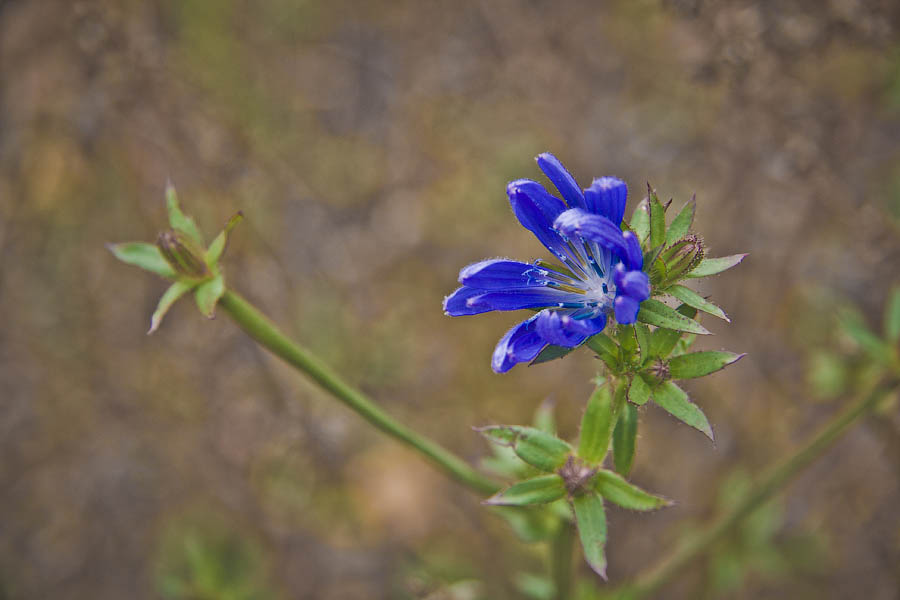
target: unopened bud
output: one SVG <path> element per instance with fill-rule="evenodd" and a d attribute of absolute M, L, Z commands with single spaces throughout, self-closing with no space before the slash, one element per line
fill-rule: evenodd
<path fill-rule="evenodd" d="M 657 359 L 655 363 L 646 370 L 655 377 L 658 381 L 662 382 L 670 378 L 670 370 L 668 364 L 661 359 Z"/>
<path fill-rule="evenodd" d="M 570 455 L 563 466 L 558 469 L 557 473 L 563 480 L 569 494 L 572 495 L 584 491 L 585 486 L 597 472 L 597 469 L 589 467 L 583 460 Z"/>
<path fill-rule="evenodd" d="M 210 272 L 204 260 L 199 257 L 203 254 L 195 248 L 193 243 L 175 231 L 164 231 L 158 236 L 157 245 L 166 261 L 181 275 L 199 279 L 209 276 Z"/>
<path fill-rule="evenodd" d="M 703 240 L 695 234 L 689 234 L 679 240 L 669 247 L 663 250 L 659 257 L 665 266 L 666 281 L 671 282 L 678 281 L 693 270 L 702 261 L 704 254 Z"/>

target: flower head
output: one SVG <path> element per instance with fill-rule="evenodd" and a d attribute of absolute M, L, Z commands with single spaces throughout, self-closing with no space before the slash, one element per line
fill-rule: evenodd
<path fill-rule="evenodd" d="M 463 285 L 444 300 L 444 311 L 451 316 L 470 315 L 497 310 L 542 309 L 537 314 L 513 327 L 499 342 L 493 354 L 492 367 L 496 373 L 506 372 L 517 363 L 531 361 L 549 344 L 572 348 L 604 329 L 611 311 L 619 324 L 634 324 L 641 302 L 650 296 L 649 278 L 643 271 L 643 256 L 639 239 L 631 232 L 621 230 L 627 195 L 626 182 L 614 177 L 597 178 L 583 191 L 571 175 L 553 155 L 545 153 L 537 157 L 538 165 L 559 191 L 560 200 L 535 181 L 521 179 L 508 183 L 507 192 L 514 214 L 563 265 L 558 267 L 540 260 L 530 263 L 501 259 L 490 259 L 467 266 L 460 271 L 459 282 Z"/>

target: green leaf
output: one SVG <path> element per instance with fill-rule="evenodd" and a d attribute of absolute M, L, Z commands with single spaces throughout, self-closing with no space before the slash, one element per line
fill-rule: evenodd
<path fill-rule="evenodd" d="M 745 355 L 722 351 L 701 351 L 673 357 L 669 362 L 670 376 L 674 379 L 686 379 L 702 377 L 717 371 L 737 361 Z"/>
<path fill-rule="evenodd" d="M 610 439 L 617 416 L 617 410 L 609 383 L 597 387 L 589 399 L 585 412 L 582 418 L 578 452 L 578 456 L 593 465 L 599 465 L 605 457 L 609 447 Z"/>
<path fill-rule="evenodd" d="M 650 247 L 653 248 L 659 247 L 664 245 L 666 241 L 666 236 L 665 209 L 660 202 L 656 193 L 648 183 L 648 191 L 650 218 Z"/>
<path fill-rule="evenodd" d="M 525 572 L 521 572 L 514 575 L 514 584 L 517 590 L 522 594 L 533 600 L 553 600 L 556 596 L 556 590 L 553 581 L 548 577 Z"/>
<path fill-rule="evenodd" d="M 648 325 L 641 323 L 633 323 L 635 338 L 637 342 L 641 357 L 641 361 L 645 361 L 650 356 L 651 348 L 650 340 L 651 338 L 651 334 Z"/>
<path fill-rule="evenodd" d="M 635 454 L 636 438 L 638 423 L 638 417 L 637 406 L 627 401 L 620 411 L 618 419 L 613 434 L 613 455 L 615 468 L 617 472 L 626 477 L 632 466 Z M 638 375 L 634 379 L 641 379 Z"/>
<path fill-rule="evenodd" d="M 571 446 L 553 435 L 532 427 L 514 426 L 488 426 L 477 430 L 493 442 L 511 446 L 519 457 L 525 462 L 545 472 L 554 472 L 565 463 L 566 459 L 572 452 Z"/>
<path fill-rule="evenodd" d="M 665 292 L 679 300 L 685 304 L 729 322 L 730 320 L 724 311 L 719 307 L 705 299 L 693 290 L 682 285 L 673 285 L 666 289 Z"/>
<path fill-rule="evenodd" d="M 572 501 L 577 525 L 585 559 L 594 571 L 606 580 L 606 569 L 605 546 L 607 538 L 607 529 L 605 512 L 602 499 L 598 494 L 589 493 L 576 497 Z"/>
<path fill-rule="evenodd" d="M 651 388 L 640 374 L 635 374 L 629 387 L 628 394 L 628 400 L 632 403 L 639 406 L 644 404 L 649 400 L 651 393 Z"/>
<path fill-rule="evenodd" d="M 703 432 L 710 440 L 714 440 L 712 429 L 706 417 L 700 408 L 689 400 L 687 393 L 671 381 L 666 381 L 653 390 L 652 398 L 655 403 L 681 421 Z"/>
<path fill-rule="evenodd" d="M 546 540 L 554 534 L 557 527 L 557 519 L 546 507 L 537 510 L 532 508 L 497 505 L 490 507 L 490 511 L 504 519 L 513 530 L 517 537 L 528 544 Z"/>
<path fill-rule="evenodd" d="M 862 315 L 854 309 L 846 308 L 839 312 L 839 322 L 844 332 L 849 336 L 867 353 L 874 359 L 880 362 L 888 362 L 891 356 L 892 348 L 868 328 Z"/>
<path fill-rule="evenodd" d="M 211 267 L 218 262 L 227 244 L 228 236 L 233 228 L 243 220 L 243 213 L 239 212 L 231 217 L 221 232 L 217 236 L 210 245 L 206 253 L 206 262 Z"/>
<path fill-rule="evenodd" d="M 666 235 L 666 244 L 671 245 L 688 233 L 693 222 L 696 209 L 696 198 L 692 196 L 691 200 L 687 202 L 671 224 Z"/>
<path fill-rule="evenodd" d="M 224 276 L 220 273 L 212 278 L 204 281 L 198 285 L 195 294 L 195 298 L 197 306 L 201 313 L 208 318 L 214 318 L 216 304 L 225 292 Z"/>
<path fill-rule="evenodd" d="M 658 328 L 651 333 L 651 357 L 665 358 L 672 352 L 676 345 L 682 337 L 682 333 L 671 329 L 662 328 Z M 683 304 L 676 309 L 676 312 L 686 317 L 693 319 L 697 313 L 696 309 L 687 305 Z"/>
<path fill-rule="evenodd" d="M 638 321 L 659 327 L 673 330 L 704 335 L 708 335 L 710 332 L 697 322 L 687 317 L 659 301 L 651 298 L 642 302 L 637 318 Z"/>
<path fill-rule="evenodd" d="M 193 219 L 182 212 L 178 200 L 176 191 L 173 185 L 169 182 L 166 188 L 166 199 L 169 221 L 171 228 L 184 234 L 199 246 L 204 247 L 203 238 Z"/>
<path fill-rule="evenodd" d="M 692 270 L 687 276 L 691 278 L 699 278 L 714 275 L 725 271 L 740 263 L 748 255 L 745 253 L 723 257 L 713 258 L 704 258 L 697 267 Z"/>
<path fill-rule="evenodd" d="M 195 286 L 197 282 L 181 280 L 177 280 L 166 290 L 160 299 L 157 308 L 151 318 L 151 326 L 147 333 L 148 335 L 154 332 L 159 326 L 163 318 L 174 303 L 176 301 Z"/>
<path fill-rule="evenodd" d="M 642 511 L 654 510 L 671 505 L 671 501 L 651 494 L 629 483 L 621 475 L 601 468 L 597 473 L 594 480 L 594 488 L 602 497 L 624 508 Z"/>
<path fill-rule="evenodd" d="M 162 255 L 158 247 L 154 244 L 139 242 L 126 242 L 128 243 L 107 244 L 107 248 L 113 253 L 116 258 L 125 263 L 139 267 L 163 277 L 171 279 L 176 277 L 176 273 Z"/>
<path fill-rule="evenodd" d="M 565 485 L 560 475 L 553 474 L 541 476 L 518 482 L 491 497 L 482 503 L 492 505 L 520 506 L 549 503 L 564 497 L 566 493 Z"/>
<path fill-rule="evenodd" d="M 608 336 L 601 332 L 591 337 L 585 342 L 588 347 L 596 353 L 612 372 L 617 372 L 620 367 L 620 350 L 617 344 Z"/>
<path fill-rule="evenodd" d="M 890 343 L 896 343 L 900 338 L 900 285 L 895 285 L 892 291 L 886 306 L 884 321 L 884 328 L 886 337 Z"/>
<path fill-rule="evenodd" d="M 574 348 L 552 345 L 548 345 L 540 352 L 536 358 L 531 361 L 530 365 L 535 365 L 547 362 L 561 358 L 572 352 Z"/>
<path fill-rule="evenodd" d="M 535 412 L 533 419 L 533 425 L 535 428 L 550 434 L 556 434 L 556 422 L 554 414 L 554 403 L 549 397 L 539 404 Z"/>
<path fill-rule="evenodd" d="M 630 227 L 643 245 L 648 236 L 650 231 L 650 223 L 648 202 L 644 199 L 635 207 L 630 223 Z"/>

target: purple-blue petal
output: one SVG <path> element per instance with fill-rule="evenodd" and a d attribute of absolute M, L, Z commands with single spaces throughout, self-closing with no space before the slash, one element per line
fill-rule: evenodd
<path fill-rule="evenodd" d="M 471 297 L 466 300 L 467 305 L 482 312 L 489 310 L 507 311 L 522 309 L 552 307 L 561 304 L 580 303 L 584 300 L 582 295 L 558 290 L 552 288 L 542 287 L 536 288 L 515 289 L 500 291 L 483 291 L 478 295 Z"/>
<path fill-rule="evenodd" d="M 614 300 L 614 309 L 616 321 L 620 324 L 625 325 L 631 324 L 635 322 L 639 310 L 640 302 L 630 296 L 620 295 Z"/>
<path fill-rule="evenodd" d="M 483 290 L 462 286 L 444 299 L 443 307 L 445 313 L 449 316 L 464 316 L 478 314 L 494 310 L 489 307 L 470 305 L 469 301 L 476 297 L 485 293 Z"/>
<path fill-rule="evenodd" d="M 629 269 L 640 270 L 643 268 L 643 255 L 641 249 L 640 242 L 635 234 L 630 231 L 624 231 L 622 235 L 625 245 L 625 251 L 623 259 Z"/>
<path fill-rule="evenodd" d="M 603 312 L 597 317 L 589 319 L 573 319 L 572 311 L 544 310 L 537 315 L 536 324 L 536 329 L 539 335 L 547 342 L 551 344 L 566 347 L 574 347 L 580 344 L 589 336 L 602 331 L 606 323 L 606 316 Z"/>
<path fill-rule="evenodd" d="M 553 224 L 556 218 L 566 209 L 564 203 L 551 195 L 539 183 L 529 180 L 524 179 L 511 182 L 507 185 L 507 191 L 510 203 L 514 213 L 522 225 L 536 236 L 540 242 L 558 257 L 568 256 L 568 247 L 557 231 L 553 230 Z"/>
<path fill-rule="evenodd" d="M 497 373 L 505 373 L 516 364 L 533 360 L 547 344 L 535 331 L 535 325 L 536 315 L 510 329 L 501 339 L 496 346 L 492 356 L 492 369 Z"/>
<path fill-rule="evenodd" d="M 571 237 L 575 236 L 595 242 L 602 247 L 610 250 L 620 255 L 624 255 L 626 251 L 626 245 L 621 229 L 606 217 L 590 213 L 580 209 L 571 209 L 561 213 L 554 223 L 555 228 L 564 235 Z"/>
<path fill-rule="evenodd" d="M 603 177 L 594 180 L 589 188 L 584 190 L 584 194 L 587 210 L 608 218 L 616 225 L 620 224 L 623 219 L 627 197 L 627 185 L 623 180 L 613 177 Z"/>
<path fill-rule="evenodd" d="M 570 208 L 586 208 L 585 198 L 581 190 L 573 176 L 567 171 L 556 157 L 549 153 L 542 153 L 537 158 L 537 162 L 539 167 L 556 187 Z"/>
<path fill-rule="evenodd" d="M 492 290 L 537 287 L 543 285 L 528 273 L 536 271 L 534 265 L 517 261 L 501 259 L 490 259 L 469 265 L 461 270 L 459 276 L 459 282 L 465 286 L 485 290 Z"/>
<path fill-rule="evenodd" d="M 640 302 L 648 298 L 651 292 L 649 278 L 646 273 L 636 270 L 627 270 L 623 263 L 619 263 L 613 271 L 613 282 L 616 287 L 617 295 L 626 295 Z"/>

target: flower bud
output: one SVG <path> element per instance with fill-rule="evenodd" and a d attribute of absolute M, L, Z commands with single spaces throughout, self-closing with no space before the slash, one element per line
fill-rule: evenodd
<path fill-rule="evenodd" d="M 678 281 L 688 274 L 702 261 L 704 254 L 703 240 L 695 234 L 689 234 L 662 251 L 659 258 L 665 265 L 666 280 L 671 283 Z"/>
<path fill-rule="evenodd" d="M 668 364 L 663 359 L 657 359 L 654 364 L 653 364 L 646 370 L 660 382 L 667 381 L 670 377 L 670 369 Z"/>
<path fill-rule="evenodd" d="M 191 241 L 177 232 L 171 230 L 160 233 L 157 240 L 157 245 L 166 261 L 181 275 L 198 279 L 211 275 L 208 267 L 201 257 L 203 253 L 197 250 Z"/>

